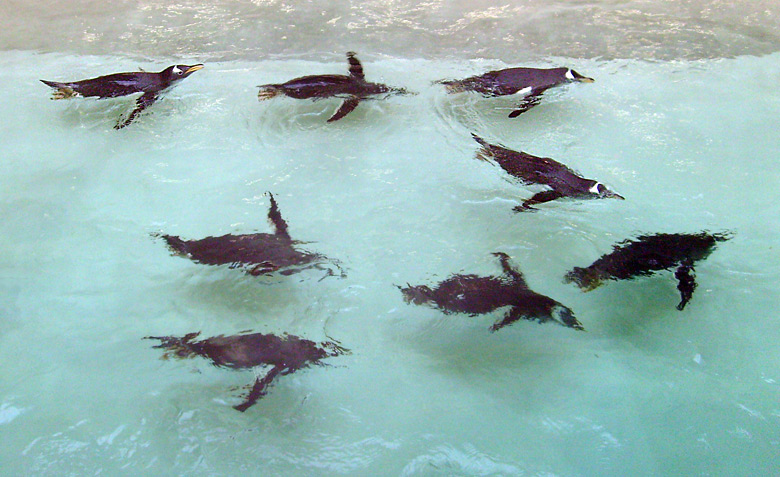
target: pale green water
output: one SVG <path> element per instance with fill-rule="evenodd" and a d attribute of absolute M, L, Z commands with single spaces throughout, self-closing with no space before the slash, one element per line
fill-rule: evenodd
<path fill-rule="evenodd" d="M 0 119 L 0 402 L 0 472 L 4 475 L 331 475 L 692 475 L 765 475 L 779 472 L 780 422 L 778 219 L 780 55 L 654 61 L 552 57 L 525 60 L 527 66 L 569 65 L 597 81 L 549 91 L 540 106 L 514 120 L 505 118 L 512 100 L 446 95 L 432 80 L 462 77 L 516 64 L 468 55 L 422 59 L 414 54 L 374 55 L 370 44 L 357 49 L 368 78 L 417 91 L 420 95 L 367 102 L 338 123 L 324 123 L 339 103 L 279 99 L 258 103 L 254 86 L 307 74 L 346 72 L 343 52 L 322 53 L 323 60 L 245 58 L 210 62 L 123 131 L 111 129 L 133 100 L 51 102 L 39 79 L 76 79 L 138 68 L 156 70 L 178 61 L 175 57 L 16 51 L 0 51 L 0 70 L 4 99 Z M 232 410 L 254 373 L 219 370 L 202 361 L 165 362 L 142 336 L 202 331 L 204 336 L 248 330 L 339 339 L 353 353 L 280 379 L 267 397 L 243 414 Z M 490 252 L 508 252 L 534 289 L 571 307 L 588 332 L 522 321 L 493 335 L 486 330 L 502 313 L 472 318 L 404 304 L 395 284 L 433 283 L 457 272 L 491 274 L 500 271 Z M 190 238 L 266 230 L 267 190 L 273 191 L 294 237 L 344 264 L 348 278 L 319 280 L 318 272 L 259 280 L 225 267 L 206 267 L 171 255 L 150 233 L 162 231 Z M 694 232 L 706 229 L 737 234 L 696 267 L 699 288 L 683 313 L 674 308 L 678 298 L 671 272 L 629 282 L 612 282 L 588 294 L 561 282 L 565 271 L 591 262 L 616 242 L 641 232 Z M 498 169 L 476 159 L 471 131 L 515 149 L 554 158 L 615 188 L 627 201 L 552 202 L 533 214 L 514 215 L 510 209 L 531 192 L 506 181 Z"/>

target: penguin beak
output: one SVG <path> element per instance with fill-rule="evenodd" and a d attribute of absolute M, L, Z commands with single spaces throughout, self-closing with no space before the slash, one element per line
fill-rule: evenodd
<path fill-rule="evenodd" d="M 205 67 L 204 66 L 203 64 L 198 64 L 190 67 L 186 70 L 184 72 L 185 75 L 188 75 Z"/>

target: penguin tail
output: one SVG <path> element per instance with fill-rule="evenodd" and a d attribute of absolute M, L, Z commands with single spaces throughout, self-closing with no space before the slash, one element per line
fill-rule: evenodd
<path fill-rule="evenodd" d="M 261 88 L 258 93 L 258 100 L 261 101 L 265 100 L 270 99 L 277 96 L 282 93 L 281 89 L 276 85 L 262 85 L 257 87 Z"/>
<path fill-rule="evenodd" d="M 484 147 L 488 147 L 489 145 L 485 140 L 476 134 L 475 133 L 471 133 L 472 138 L 478 143 Z"/>
<path fill-rule="evenodd" d="M 179 237 L 170 235 L 162 234 L 153 234 L 151 235 L 157 238 L 162 238 L 166 243 L 172 252 L 177 255 L 185 256 L 188 254 L 188 250 L 187 243 Z"/>
<path fill-rule="evenodd" d="M 39 80 L 43 83 L 50 87 L 55 88 L 60 88 L 65 87 L 67 86 L 63 83 L 44 80 Z"/>
<path fill-rule="evenodd" d="M 482 138 L 473 133 L 472 132 L 472 136 L 475 141 L 481 145 L 480 149 L 477 151 L 476 158 L 483 161 L 487 162 L 492 163 L 493 154 L 490 147 L 490 144 Z"/>

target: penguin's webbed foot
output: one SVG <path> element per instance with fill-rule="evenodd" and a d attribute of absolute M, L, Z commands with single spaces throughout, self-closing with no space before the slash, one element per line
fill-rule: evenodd
<path fill-rule="evenodd" d="M 260 90 L 258 92 L 258 100 L 261 101 L 270 99 L 282 94 L 282 91 L 278 88 L 274 86 L 259 86 Z"/>
<path fill-rule="evenodd" d="M 519 205 L 514 207 L 513 210 L 515 213 L 528 212 L 535 212 L 539 210 L 539 209 L 532 207 L 531 206 L 524 203 L 524 204 Z"/>
<path fill-rule="evenodd" d="M 52 95 L 51 99 L 56 100 L 67 99 L 80 96 L 80 94 L 71 88 L 67 87 L 62 87 L 55 90 Z"/>

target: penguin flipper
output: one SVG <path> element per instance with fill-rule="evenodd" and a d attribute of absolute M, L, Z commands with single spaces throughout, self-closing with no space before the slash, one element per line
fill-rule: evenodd
<path fill-rule="evenodd" d="M 345 100 L 337 111 L 332 117 L 327 120 L 327 122 L 333 122 L 342 118 L 348 114 L 356 108 L 360 102 L 360 98 L 356 97 L 352 97 Z"/>
<path fill-rule="evenodd" d="M 349 64 L 349 68 L 350 76 L 361 80 L 365 80 L 362 64 L 360 62 L 356 57 L 356 52 L 348 52 L 347 57 Z"/>
<path fill-rule="evenodd" d="M 500 321 L 495 323 L 490 327 L 490 331 L 494 332 L 519 320 L 523 318 L 527 318 L 522 310 L 518 306 L 513 306 L 504 316 L 504 318 Z"/>
<path fill-rule="evenodd" d="M 500 252 L 494 252 L 493 255 L 499 258 L 500 263 L 505 274 L 513 279 L 515 285 L 520 286 L 527 288 L 527 284 L 521 271 L 515 268 L 513 268 L 509 262 L 509 257 L 506 253 Z"/>
<path fill-rule="evenodd" d="M 271 207 L 268 213 L 268 219 L 275 228 L 275 234 L 286 238 L 290 239 L 288 231 L 288 225 L 282 217 L 280 212 L 276 201 L 272 194 L 268 192 L 270 199 Z"/>
<path fill-rule="evenodd" d="M 537 105 L 541 100 L 541 93 L 532 93 L 525 97 L 522 102 L 518 105 L 516 109 L 511 112 L 508 116 L 510 118 L 514 118 L 527 111 Z"/>
<path fill-rule="evenodd" d="M 266 375 L 261 378 L 258 375 L 251 390 L 242 403 L 233 407 L 234 409 L 243 412 L 253 405 L 262 397 L 267 393 L 267 388 L 275 378 L 279 375 L 282 370 L 281 366 L 276 366 L 269 371 Z"/>
<path fill-rule="evenodd" d="M 682 311 L 691 298 L 696 286 L 694 269 L 690 260 L 682 262 L 675 272 L 675 277 L 679 282 L 677 287 L 681 296 L 681 300 L 677 307 L 678 310 Z"/>
<path fill-rule="evenodd" d="M 153 104 L 157 99 L 157 93 L 145 93 L 136 99 L 136 106 L 134 110 L 129 114 L 127 118 L 118 122 L 114 127 L 114 129 L 120 129 L 125 127 L 131 123 L 141 112 L 149 106 Z"/>
<path fill-rule="evenodd" d="M 554 190 L 547 190 L 540 192 L 523 202 L 522 206 L 518 206 L 524 209 L 533 209 L 532 204 L 539 204 L 555 200 L 565 196 L 560 191 Z"/>

